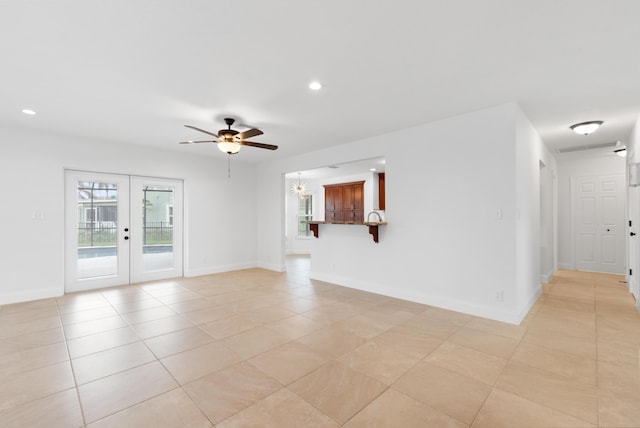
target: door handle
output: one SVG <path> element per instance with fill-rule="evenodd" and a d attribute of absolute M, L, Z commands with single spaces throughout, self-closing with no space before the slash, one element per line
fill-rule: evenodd
<path fill-rule="evenodd" d="M 635 236 L 636 234 L 637 233 L 631 232 L 630 231 L 630 236 Z"/>

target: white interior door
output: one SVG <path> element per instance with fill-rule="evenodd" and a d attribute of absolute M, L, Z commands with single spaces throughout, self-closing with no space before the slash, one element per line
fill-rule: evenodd
<path fill-rule="evenodd" d="M 638 301 L 640 290 L 640 240 L 637 234 L 640 230 L 638 226 L 640 223 L 640 187 L 633 186 L 628 188 L 628 193 L 629 197 L 628 201 L 630 225 L 629 226 L 628 256 L 629 264 L 629 271 L 627 277 L 629 289 Z"/>
<path fill-rule="evenodd" d="M 74 171 L 65 171 L 65 291 L 69 292 L 93 289 L 158 279 L 183 276 L 182 247 L 182 181 L 122 175 Z"/>
<path fill-rule="evenodd" d="M 624 233 L 626 229 L 624 223 L 624 175 L 618 175 L 601 176 L 580 177 L 575 180 L 574 192 L 575 196 L 575 216 L 574 220 L 575 228 L 575 252 L 576 268 L 582 270 L 625 274 L 625 242 Z"/>

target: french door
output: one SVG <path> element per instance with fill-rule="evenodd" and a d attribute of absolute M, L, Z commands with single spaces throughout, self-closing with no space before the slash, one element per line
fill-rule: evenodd
<path fill-rule="evenodd" d="M 66 170 L 65 175 L 65 291 L 70 292 L 182 276 L 182 181 L 156 178 Z"/>

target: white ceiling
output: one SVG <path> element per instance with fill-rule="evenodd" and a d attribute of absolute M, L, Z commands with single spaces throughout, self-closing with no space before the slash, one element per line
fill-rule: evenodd
<path fill-rule="evenodd" d="M 224 127 L 221 119 L 230 115 L 246 126 L 261 128 L 265 134 L 252 140 L 281 146 L 277 152 L 244 147 L 236 161 L 260 162 L 336 145 L 512 101 L 518 102 L 548 145 L 553 148 L 626 139 L 640 111 L 640 25 L 640 1 L 548 0 L 369 1 L 247 0 L 55 0 L 0 0 L 0 126 L 24 127 L 49 132 L 224 157 L 213 145 L 184 146 L 176 142 L 204 137 L 182 125 L 189 124 L 215 131 Z M 602 129 L 587 137 L 575 135 L 567 127 L 577 121 L 605 120 Z M 321 92 L 312 92 L 306 87 L 313 78 L 325 84 Z M 23 107 L 37 110 L 36 117 L 21 114 Z"/>
<path fill-rule="evenodd" d="M 322 180 L 337 177 L 345 177 L 374 172 L 378 173 L 385 172 L 386 160 L 382 157 L 364 159 L 351 162 L 335 164 L 302 171 L 290 172 L 285 175 L 286 178 L 292 180 L 315 180 Z"/>

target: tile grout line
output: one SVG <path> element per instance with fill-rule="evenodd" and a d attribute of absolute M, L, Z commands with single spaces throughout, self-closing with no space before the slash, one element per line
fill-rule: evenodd
<path fill-rule="evenodd" d="M 62 320 L 62 314 L 61 314 L 58 300 L 56 298 L 56 307 L 60 323 L 60 326 L 63 337 L 68 358 L 69 365 L 73 379 L 76 396 L 80 410 L 83 426 L 87 426 L 87 421 L 85 415 L 84 407 L 81 400 L 77 381 L 74 366 L 71 358 L 66 332 Z"/>

